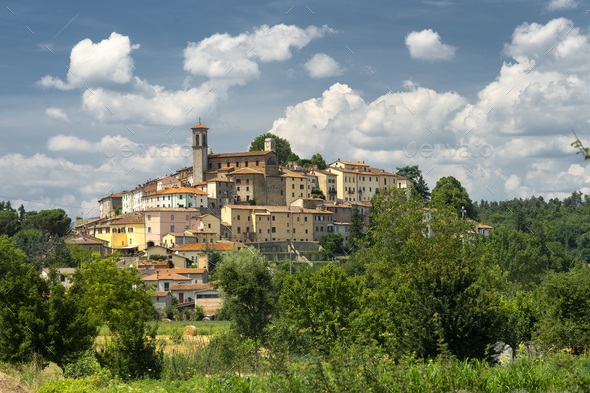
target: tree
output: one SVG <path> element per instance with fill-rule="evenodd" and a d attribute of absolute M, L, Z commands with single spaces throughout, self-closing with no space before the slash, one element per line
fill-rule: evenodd
<path fill-rule="evenodd" d="M 255 360 L 255 371 L 258 372 L 258 348 L 265 335 L 265 329 L 270 321 L 270 316 L 274 308 L 274 303 L 272 297 L 274 290 L 273 279 L 270 268 L 270 264 L 255 248 L 250 247 L 225 255 L 224 259 L 217 267 L 217 276 L 224 301 L 223 308 L 231 316 L 232 329 L 254 341 Z"/>
<path fill-rule="evenodd" d="M 12 207 L 9 200 L 8 202 L 0 201 L 0 236 L 5 235 L 10 237 L 14 235 L 18 231 L 19 227 L 19 216 L 15 210 Z"/>
<path fill-rule="evenodd" d="M 314 347 L 328 352 L 334 342 L 341 337 L 343 330 L 350 330 L 363 305 L 364 287 L 361 277 L 349 277 L 337 266 L 331 263 L 312 273 L 307 268 L 285 279 L 284 286 L 290 289 L 282 291 L 280 298 L 281 317 L 301 334 L 307 336 L 307 341 L 313 343 Z"/>
<path fill-rule="evenodd" d="M 325 195 L 324 195 L 322 190 L 317 188 L 313 188 L 311 192 L 311 196 L 314 198 L 320 198 L 325 200 Z"/>
<path fill-rule="evenodd" d="M 539 342 L 548 350 L 571 349 L 573 354 L 583 354 L 590 348 L 590 320 L 587 316 L 590 312 L 590 270 L 586 267 L 578 267 L 567 273 L 551 273 L 548 278 L 544 281 L 536 294 L 540 316 L 539 322 L 536 326 L 536 331 L 534 335 L 534 340 Z"/>
<path fill-rule="evenodd" d="M 44 234 L 47 234 L 51 236 L 63 236 L 70 231 L 71 218 L 67 217 L 66 212 L 62 209 L 54 209 L 52 210 L 43 210 L 39 212 L 32 211 L 27 213 L 22 225 L 23 228 L 32 229 L 36 229 L 40 231 Z"/>
<path fill-rule="evenodd" d="M 339 233 L 330 233 L 322 236 L 318 244 L 322 247 L 322 256 L 324 260 L 331 260 L 337 253 L 341 253 L 342 251 L 343 236 Z"/>
<path fill-rule="evenodd" d="M 438 180 L 435 187 L 432 192 L 432 197 L 433 205 L 445 205 L 450 206 L 455 213 L 460 217 L 462 217 L 462 206 L 465 210 L 466 218 L 477 219 L 477 212 L 466 190 L 457 179 L 449 175 Z"/>
<path fill-rule="evenodd" d="M 107 367 L 116 375 L 124 379 L 147 376 L 158 378 L 163 366 L 163 353 L 156 343 L 157 326 L 150 327 L 147 323 L 153 316 L 152 296 L 153 288 L 142 280 L 139 270 L 135 267 L 118 268 L 116 263 L 119 258 L 118 253 L 102 259 L 98 254 L 92 254 L 92 261 L 85 261 L 74 275 L 74 284 L 70 289 L 71 294 L 88 312 L 93 322 L 98 326 L 106 323 L 113 335 L 112 340 L 106 343 L 103 349 L 94 353 L 102 367 Z"/>
<path fill-rule="evenodd" d="M 292 153 L 290 143 L 285 139 L 271 133 L 266 133 L 255 138 L 250 144 L 249 151 L 264 151 L 265 147 L 264 143 L 266 138 L 274 138 L 276 145 L 276 152 L 278 156 L 279 162 L 280 165 L 284 165 L 287 163 L 287 159 L 290 155 Z"/>
<path fill-rule="evenodd" d="M 472 224 L 459 219 L 449 208 L 444 206 L 427 212 L 431 215 L 426 223 L 422 197 L 414 194 L 409 195 L 402 189 L 386 189 L 375 198 L 374 209 L 371 215 L 372 230 L 367 232 L 367 243 L 371 247 L 360 250 L 357 254 L 367 268 L 367 276 L 374 280 L 376 300 L 370 304 L 372 314 L 379 315 L 387 345 L 393 354 L 415 352 L 420 357 L 434 357 L 444 348 L 460 358 L 484 358 L 488 344 L 496 341 L 501 327 L 500 294 L 503 278 L 499 268 L 485 263 L 485 249 L 480 241 L 473 233 Z M 427 225 L 434 231 L 435 237 L 425 237 Z"/>
<path fill-rule="evenodd" d="M 292 162 L 296 162 L 301 159 L 300 158 L 300 157 L 294 153 L 290 153 L 286 160 L 286 163 Z"/>
<path fill-rule="evenodd" d="M 420 170 L 418 164 L 413 166 L 407 166 L 400 168 L 396 168 L 397 171 L 396 174 L 405 177 L 414 181 L 413 185 L 413 189 L 420 194 L 425 201 L 428 201 L 430 198 L 430 192 L 428 186 L 425 181 Z"/>
<path fill-rule="evenodd" d="M 0 237 L 0 311 L 0 360 L 12 363 L 27 362 L 34 353 L 44 358 L 42 362 L 53 361 L 63 370 L 65 364 L 73 362 L 91 348 L 99 330 L 89 317 L 85 308 L 72 296 L 66 293 L 55 270 L 50 271 L 48 282 L 40 277 L 39 271 L 29 264 L 24 252 L 15 248 L 13 243 L 7 237 Z"/>
<path fill-rule="evenodd" d="M 320 153 L 317 153 L 312 156 L 311 161 L 312 165 L 317 167 L 317 169 L 322 170 L 327 168 L 327 165 Z"/>
<path fill-rule="evenodd" d="M 350 233 L 348 239 L 348 243 L 346 248 L 350 251 L 354 251 L 358 249 L 362 243 L 365 235 L 364 233 L 365 221 L 363 216 L 358 209 L 357 205 L 354 205 L 351 215 L 351 220 Z"/>

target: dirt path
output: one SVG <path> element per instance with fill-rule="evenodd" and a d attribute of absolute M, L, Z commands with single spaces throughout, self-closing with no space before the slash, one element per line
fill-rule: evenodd
<path fill-rule="evenodd" d="M 12 378 L 4 373 L 0 372 L 0 393 L 30 393 L 30 391 L 19 384 Z"/>

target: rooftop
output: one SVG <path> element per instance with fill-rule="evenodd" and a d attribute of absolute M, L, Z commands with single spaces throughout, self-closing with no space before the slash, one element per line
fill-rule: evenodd
<path fill-rule="evenodd" d="M 199 251 L 209 249 L 211 248 L 217 251 L 227 251 L 239 248 L 241 243 L 227 242 L 228 243 L 193 243 L 176 246 L 170 249 L 173 251 Z"/>

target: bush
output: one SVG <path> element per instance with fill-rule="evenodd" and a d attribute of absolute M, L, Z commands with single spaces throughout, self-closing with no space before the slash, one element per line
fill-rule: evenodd
<path fill-rule="evenodd" d="M 75 362 L 65 365 L 63 374 L 65 378 L 80 378 L 95 375 L 100 369 L 100 364 L 96 360 L 90 350 L 85 355 L 81 357 Z"/>
<path fill-rule="evenodd" d="M 161 374 L 163 366 L 163 353 L 162 348 L 157 346 L 156 339 L 157 326 L 149 326 L 146 322 L 135 320 L 131 320 L 126 326 L 116 333 L 113 339 L 106 342 L 103 349 L 95 352 L 96 358 L 102 367 L 108 368 L 114 375 L 119 377 L 124 380 L 137 379 L 147 376 L 151 378 L 159 378 Z"/>

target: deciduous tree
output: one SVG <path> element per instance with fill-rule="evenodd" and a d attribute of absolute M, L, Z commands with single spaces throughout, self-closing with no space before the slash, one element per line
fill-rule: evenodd
<path fill-rule="evenodd" d="M 251 142 L 250 146 L 249 151 L 264 151 L 265 147 L 264 143 L 267 138 L 274 138 L 276 145 L 276 152 L 278 156 L 280 165 L 285 165 L 289 156 L 292 153 L 291 148 L 289 141 L 285 139 L 271 133 L 266 133 L 257 137 Z"/>

